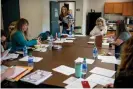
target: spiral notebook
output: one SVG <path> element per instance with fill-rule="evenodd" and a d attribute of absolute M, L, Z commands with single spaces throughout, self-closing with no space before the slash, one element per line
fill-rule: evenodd
<path fill-rule="evenodd" d="M 47 71 L 41 70 L 36 70 L 36 71 L 28 75 L 21 79 L 21 81 L 27 82 L 30 83 L 37 85 L 38 85 L 43 82 L 47 79 L 52 76 L 52 73 Z"/>

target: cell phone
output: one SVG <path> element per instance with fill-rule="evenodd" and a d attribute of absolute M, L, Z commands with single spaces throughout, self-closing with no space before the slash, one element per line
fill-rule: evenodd
<path fill-rule="evenodd" d="M 89 81 L 81 81 L 83 88 L 90 88 L 90 86 L 88 82 Z"/>

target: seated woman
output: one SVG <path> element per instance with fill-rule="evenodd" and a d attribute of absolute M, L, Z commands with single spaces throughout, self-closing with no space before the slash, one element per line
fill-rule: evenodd
<path fill-rule="evenodd" d="M 109 84 L 104 87 L 111 88 L 133 88 L 133 82 L 132 84 L 133 78 L 133 55 L 132 57 L 133 53 L 132 51 L 133 49 L 133 36 L 125 42 L 122 49 L 121 54 L 121 63 L 119 69 L 118 69 L 116 78 L 114 84 Z"/>
<path fill-rule="evenodd" d="M 25 19 L 23 18 L 19 20 L 16 27 L 16 31 L 15 29 L 11 34 L 12 49 L 12 52 L 18 51 L 23 49 L 24 46 L 28 46 L 26 47 L 37 45 L 35 44 L 40 44 L 40 41 L 38 40 L 32 40 L 28 41 L 27 34 L 29 22 Z"/>
<path fill-rule="evenodd" d="M 117 28 L 115 38 L 113 43 L 111 44 L 115 45 L 115 57 L 118 58 L 119 58 L 120 54 L 121 47 L 124 42 L 128 40 L 131 36 L 132 35 L 128 32 L 124 23 L 124 21 L 120 21 L 117 25 Z"/>
<path fill-rule="evenodd" d="M 90 36 L 94 36 L 105 35 L 107 32 L 107 28 L 105 20 L 103 18 L 99 17 L 96 21 L 96 25 L 90 33 Z"/>

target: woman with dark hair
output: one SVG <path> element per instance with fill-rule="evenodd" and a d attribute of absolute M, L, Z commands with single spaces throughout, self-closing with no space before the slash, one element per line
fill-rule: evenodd
<path fill-rule="evenodd" d="M 62 33 L 66 34 L 70 34 L 68 33 L 72 30 L 68 28 L 70 28 L 69 25 L 69 20 L 70 18 L 68 14 L 68 10 L 64 5 L 61 9 L 61 13 L 59 17 L 59 21 L 62 22 L 60 24 L 63 28 Z"/>
<path fill-rule="evenodd" d="M 123 45 L 123 47 L 121 53 L 121 63 L 117 72 L 117 74 L 114 84 L 109 84 L 104 87 L 111 88 L 133 88 L 133 82 L 132 84 L 133 80 L 133 35 L 131 38 L 126 41 Z"/>
<path fill-rule="evenodd" d="M 26 47 L 30 46 L 33 46 L 37 44 L 40 44 L 39 40 L 32 40 L 28 41 L 28 36 L 27 35 L 29 22 L 25 19 L 23 18 L 19 20 L 16 26 L 16 30 L 12 31 L 11 35 L 10 39 L 11 37 L 12 47 L 12 51 L 22 50 L 24 46 L 28 46 Z"/>
<path fill-rule="evenodd" d="M 117 28 L 115 36 L 115 39 L 113 43 L 111 44 L 115 45 L 115 57 L 118 58 L 119 58 L 122 44 L 126 41 L 131 37 L 131 34 L 128 32 L 124 23 L 124 21 L 119 21 L 121 22 L 117 23 Z"/>

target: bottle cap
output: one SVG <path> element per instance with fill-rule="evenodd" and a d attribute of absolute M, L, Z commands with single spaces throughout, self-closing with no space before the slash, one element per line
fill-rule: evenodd
<path fill-rule="evenodd" d="M 84 61 L 86 61 L 86 58 L 84 58 Z"/>

